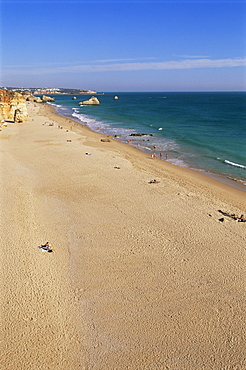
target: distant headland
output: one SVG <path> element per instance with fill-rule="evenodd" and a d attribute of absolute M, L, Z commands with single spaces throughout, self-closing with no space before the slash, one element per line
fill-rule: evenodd
<path fill-rule="evenodd" d="M 97 94 L 97 91 L 93 90 L 76 89 L 62 88 L 42 88 L 38 87 L 30 88 L 10 87 L 0 87 L 0 89 L 9 91 L 9 90 L 21 93 L 27 93 L 35 95 L 49 94 L 54 95 L 63 95 L 67 94 L 70 95 Z"/>
<path fill-rule="evenodd" d="M 93 90 L 74 89 L 52 88 L 27 88 L 5 87 L 0 87 L 0 130 L 1 132 L 2 125 L 6 120 L 10 120 L 12 122 L 23 122 L 28 120 L 28 115 L 26 105 L 26 101 L 31 101 L 37 103 L 42 103 L 51 102 L 55 101 L 55 98 L 44 94 L 55 95 L 86 95 L 97 94 L 97 92 Z M 82 103 L 87 104 L 98 105 L 100 104 L 97 98 L 93 97 L 88 100 Z"/>

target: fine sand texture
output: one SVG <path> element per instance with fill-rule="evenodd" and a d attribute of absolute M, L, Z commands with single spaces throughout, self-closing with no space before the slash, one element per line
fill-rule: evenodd
<path fill-rule="evenodd" d="M 197 173 L 154 158 L 128 145 L 93 132 L 73 121 L 58 115 L 51 106 L 28 102 L 29 121 L 22 124 L 9 123 L 0 133 L 1 267 L 0 295 L 1 299 L 1 347 L 0 368 L 4 370 L 61 370 L 162 369 L 179 370 L 200 369 L 237 370 L 246 368 L 245 333 L 245 247 L 246 223 L 239 222 L 229 215 L 246 214 L 245 193 Z M 49 241 L 55 250 L 51 253 L 43 252 L 37 247 Z M 156 178 L 157 183 L 149 183 Z"/>

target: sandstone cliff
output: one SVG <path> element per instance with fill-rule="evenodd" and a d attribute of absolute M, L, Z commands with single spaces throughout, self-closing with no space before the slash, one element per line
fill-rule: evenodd
<path fill-rule="evenodd" d="M 19 92 L 12 91 L 0 90 L 0 120 L 10 120 L 16 122 L 23 122 L 27 120 L 28 119 L 28 115 L 26 106 L 25 99 L 22 94 L 18 93 Z"/>
<path fill-rule="evenodd" d="M 79 103 L 77 104 L 79 105 L 100 105 L 100 103 L 98 99 L 96 97 L 92 96 L 89 100 L 83 101 Z"/>

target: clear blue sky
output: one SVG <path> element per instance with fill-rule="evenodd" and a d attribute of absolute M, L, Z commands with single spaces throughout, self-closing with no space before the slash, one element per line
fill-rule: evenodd
<path fill-rule="evenodd" d="M 246 91 L 246 5 L 244 1 L 236 0 L 227 1 L 221 0 L 165 1 L 103 0 L 99 1 L 67 0 L 1 0 L 1 73 L 0 86 L 37 87 L 60 87 L 90 89 L 101 91 Z"/>

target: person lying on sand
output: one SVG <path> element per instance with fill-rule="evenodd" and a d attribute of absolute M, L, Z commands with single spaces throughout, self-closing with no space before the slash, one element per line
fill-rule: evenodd
<path fill-rule="evenodd" d="M 151 180 L 149 183 L 151 184 L 156 183 L 160 183 L 160 181 L 158 181 L 154 179 L 155 180 Z"/>
<path fill-rule="evenodd" d="M 38 247 L 39 248 L 43 250 L 44 251 L 51 252 L 54 250 L 51 248 L 51 244 L 48 242 L 45 243 L 45 244 Z"/>
<path fill-rule="evenodd" d="M 242 215 L 238 218 L 238 222 L 246 222 L 246 217 L 245 219 L 244 215 Z"/>

